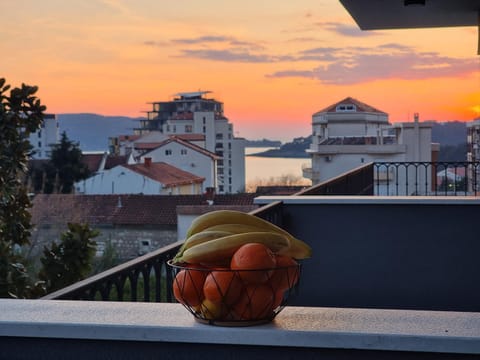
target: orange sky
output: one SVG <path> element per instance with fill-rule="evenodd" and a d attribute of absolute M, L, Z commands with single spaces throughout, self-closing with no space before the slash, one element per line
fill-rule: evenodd
<path fill-rule="evenodd" d="M 11 85 L 19 86 L 22 82 L 40 87 L 38 95 L 51 113 L 89 112 L 108 115 L 143 116 L 149 102 L 170 100 L 178 92 L 211 90 L 211 96 L 224 103 L 226 115 L 234 125 L 236 134 L 250 139 L 265 138 L 286 140 L 311 134 L 311 114 L 350 95 L 388 113 L 391 122 L 412 120 L 413 113 L 418 112 L 421 120 L 449 121 L 454 120 L 470 121 L 480 116 L 480 58 L 477 54 L 477 33 L 475 28 L 418 29 L 362 32 L 337 0 L 301 0 L 293 2 L 245 0 L 232 2 L 216 0 L 181 0 L 175 1 L 131 0 L 20 0 L 0 2 L 0 11 L 2 15 L 0 73 Z"/>

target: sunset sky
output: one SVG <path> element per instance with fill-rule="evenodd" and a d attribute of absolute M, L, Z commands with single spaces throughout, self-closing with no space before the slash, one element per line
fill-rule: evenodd
<path fill-rule="evenodd" d="M 338 0 L 257 1 L 193 0 L 162 1 L 156 0 L 2 0 L 0 4 L 2 19 L 0 39 L 0 76 L 15 87 L 23 83 L 40 86 L 38 95 L 51 114 L 88 112 L 106 115 L 143 116 L 151 101 L 170 101 L 177 92 L 212 91 L 210 96 L 224 103 L 225 114 L 233 124 L 237 135 L 251 139 L 265 138 L 284 140 L 311 134 L 311 115 L 319 110 L 350 96 L 387 112 L 391 122 L 411 121 L 415 112 L 420 113 L 420 120 L 455 121 L 470 121 L 480 116 L 480 58 L 477 54 L 477 28 L 471 27 L 405 30 L 361 31 Z"/>

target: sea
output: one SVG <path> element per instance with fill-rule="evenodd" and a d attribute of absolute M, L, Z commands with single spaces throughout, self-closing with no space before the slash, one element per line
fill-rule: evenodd
<path fill-rule="evenodd" d="M 272 157 L 250 156 L 245 156 L 246 184 L 257 183 L 265 183 L 272 179 L 275 179 L 281 177 L 290 177 L 297 178 L 301 185 L 308 185 L 311 183 L 309 179 L 302 178 L 302 166 L 310 167 L 311 162 L 309 158 L 294 158 Z M 261 147 L 247 147 L 245 150 L 245 155 L 258 153 L 275 148 Z"/>

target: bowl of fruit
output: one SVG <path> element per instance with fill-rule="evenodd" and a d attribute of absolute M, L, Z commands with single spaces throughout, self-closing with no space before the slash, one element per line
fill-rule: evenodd
<path fill-rule="evenodd" d="M 194 220 L 189 228 L 185 241 L 174 258 L 167 263 L 173 270 L 173 295 L 194 317 L 197 321 L 211 325 L 230 326 L 247 326 L 270 322 L 287 305 L 290 298 L 298 288 L 301 270 L 300 261 L 311 256 L 311 249 L 308 245 L 272 223 L 247 213 L 228 210 L 219 210 L 204 214 Z"/>

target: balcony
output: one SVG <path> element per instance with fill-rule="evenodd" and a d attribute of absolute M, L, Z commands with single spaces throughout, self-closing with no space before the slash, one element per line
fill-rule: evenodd
<path fill-rule="evenodd" d="M 270 356 L 281 359 L 300 357 L 310 359 L 478 359 L 480 355 L 480 297 L 478 255 L 480 251 L 480 242 L 474 235 L 480 207 L 480 198 L 468 195 L 454 196 L 374 196 L 374 165 L 369 164 L 291 196 L 271 197 L 257 197 L 256 202 L 260 207 L 252 213 L 279 225 L 311 245 L 314 256 L 302 262 L 302 277 L 293 300 L 271 323 L 259 326 L 227 328 L 200 324 L 179 304 L 173 303 L 171 288 L 172 275 L 165 262 L 177 252 L 180 242 L 172 244 L 37 300 L 1 300 L 0 327 L 0 358 L 30 359 L 34 353 L 40 358 L 156 358 L 163 356 L 177 359 L 198 358 L 242 358 L 263 359 Z"/>

